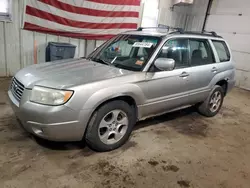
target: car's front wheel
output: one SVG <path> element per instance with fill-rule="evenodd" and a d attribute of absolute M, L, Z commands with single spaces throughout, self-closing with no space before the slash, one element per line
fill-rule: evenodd
<path fill-rule="evenodd" d="M 90 121 L 87 129 L 85 138 L 87 143 L 89 147 L 97 151 L 109 151 L 117 148 L 121 146 L 126 142 L 130 135 L 133 129 L 134 123 L 135 125 L 136 115 L 135 111 L 130 105 L 123 101 L 118 100 L 116 101 L 112 101 L 105 104 L 95 111 Z"/>

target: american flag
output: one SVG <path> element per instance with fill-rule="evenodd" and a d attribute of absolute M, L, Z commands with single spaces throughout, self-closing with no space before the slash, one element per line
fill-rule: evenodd
<path fill-rule="evenodd" d="M 119 33 L 132 29 L 136 29 L 139 22 L 140 0 L 26 0 L 26 7 L 23 28 L 29 30 L 53 34 L 70 37 L 90 39 L 107 39 Z"/>

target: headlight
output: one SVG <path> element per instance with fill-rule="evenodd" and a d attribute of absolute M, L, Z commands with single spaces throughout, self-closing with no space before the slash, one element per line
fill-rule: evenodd
<path fill-rule="evenodd" d="M 37 103 L 48 105 L 61 105 L 65 103 L 70 99 L 73 94 L 73 91 L 60 90 L 43 87 L 38 86 L 34 86 L 34 87 L 32 90 L 30 101 Z"/>

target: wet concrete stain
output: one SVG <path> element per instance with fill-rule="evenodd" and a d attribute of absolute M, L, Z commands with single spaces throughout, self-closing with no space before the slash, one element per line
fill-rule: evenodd
<path fill-rule="evenodd" d="M 134 181 L 129 173 L 118 166 L 116 166 L 112 164 L 111 165 L 109 161 L 101 160 L 97 162 L 97 164 L 93 166 L 93 169 L 100 175 L 105 176 L 103 177 L 115 178 L 119 178 L 125 183 L 130 185 L 134 185 Z"/>
<path fill-rule="evenodd" d="M 133 148 L 137 146 L 137 143 L 133 141 L 130 140 L 124 144 L 121 148 L 123 151 L 127 150 L 131 148 Z"/>
<path fill-rule="evenodd" d="M 69 159 L 75 159 L 81 157 L 88 157 L 96 154 L 96 152 L 95 152 L 86 146 L 87 147 L 82 148 L 84 149 L 79 149 L 81 150 L 77 152 L 69 155 L 68 156 Z"/>
<path fill-rule="evenodd" d="M 147 177 L 146 176 L 144 172 L 140 172 L 136 175 L 143 177 Z"/>
<path fill-rule="evenodd" d="M 149 164 L 152 166 L 156 166 L 160 163 L 157 161 L 152 159 L 148 161 L 148 165 Z"/>
<path fill-rule="evenodd" d="M 31 138 L 31 135 L 30 135 L 26 133 L 21 133 L 19 134 L 9 138 L 9 141 L 18 141 L 16 142 L 26 141 L 26 140 Z"/>
<path fill-rule="evenodd" d="M 190 118 L 186 118 L 180 119 L 174 122 L 173 123 L 172 121 L 170 126 L 176 130 L 177 132 L 194 137 L 206 137 L 209 130 L 209 126 L 208 128 L 209 123 L 199 117 L 200 118 L 192 117 L 188 117 Z"/>
<path fill-rule="evenodd" d="M 163 115 L 148 119 L 138 123 L 139 124 L 135 126 L 135 130 L 137 130 L 143 127 L 151 126 L 153 124 L 157 124 L 153 126 L 161 125 L 163 123 L 165 123 L 167 127 L 175 129 L 179 133 L 194 137 L 206 137 L 209 130 L 209 124 L 212 123 L 208 120 L 204 119 L 201 115 L 196 112 L 195 108 L 191 107 L 189 108 L 178 111 L 169 113 Z M 161 129 L 155 129 L 158 127 L 150 129 L 155 133 L 155 134 L 165 136 L 169 136 L 170 133 L 171 135 L 171 130 L 167 129 L 159 128 Z M 144 131 L 140 131 L 138 132 L 142 132 Z"/>
<path fill-rule="evenodd" d="M 190 187 L 190 181 L 186 180 L 180 180 L 176 182 L 181 186 L 179 187 Z"/>
<path fill-rule="evenodd" d="M 165 171 L 170 171 L 177 172 L 179 169 L 180 168 L 174 165 L 168 165 L 166 166 L 162 166 L 162 169 Z"/>
<path fill-rule="evenodd" d="M 23 165 L 17 169 L 16 170 L 13 175 L 17 176 L 18 175 L 27 170 L 32 167 L 30 166 L 32 165 Z"/>
<path fill-rule="evenodd" d="M 240 109 L 233 108 L 235 109 L 231 108 L 224 107 L 223 109 L 222 107 L 220 114 L 221 112 L 221 115 L 225 118 L 233 118 L 242 112 L 241 111 Z"/>
<path fill-rule="evenodd" d="M 74 161 L 75 162 L 71 162 L 67 167 L 65 171 L 66 174 L 70 174 L 77 173 L 79 171 L 80 165 L 79 163 Z"/>
<path fill-rule="evenodd" d="M 144 162 L 146 160 L 144 159 L 140 158 L 136 160 L 139 162 L 140 164 L 140 162 Z"/>

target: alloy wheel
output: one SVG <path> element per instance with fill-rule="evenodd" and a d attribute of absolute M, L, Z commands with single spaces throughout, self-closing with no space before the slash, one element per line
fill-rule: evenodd
<path fill-rule="evenodd" d="M 216 91 L 212 96 L 209 103 L 210 107 L 210 111 L 212 112 L 216 112 L 219 108 L 221 104 L 222 100 L 222 96 L 220 92 L 218 91 Z"/>
<path fill-rule="evenodd" d="M 104 144 L 108 144 L 108 145 L 117 143 L 117 142 L 123 138 L 127 131 L 129 122 L 128 119 L 127 114 L 121 110 L 116 109 L 111 111 L 104 116 L 99 124 L 98 133 L 100 139 Z"/>

